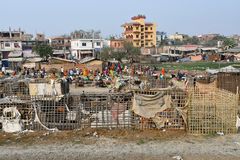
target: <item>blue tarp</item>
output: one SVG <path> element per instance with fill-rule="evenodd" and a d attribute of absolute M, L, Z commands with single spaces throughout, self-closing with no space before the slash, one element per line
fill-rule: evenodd
<path fill-rule="evenodd" d="M 190 62 L 191 61 L 190 57 L 187 57 L 185 58 L 180 59 L 176 62 Z"/>
<path fill-rule="evenodd" d="M 2 60 L 2 66 L 7 67 L 9 67 L 9 63 L 8 60 Z"/>

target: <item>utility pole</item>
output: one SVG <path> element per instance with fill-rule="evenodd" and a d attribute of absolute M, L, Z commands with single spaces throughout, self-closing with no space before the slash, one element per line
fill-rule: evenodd
<path fill-rule="evenodd" d="M 92 43 L 93 53 L 93 57 L 96 58 L 95 53 L 94 40 L 94 31 L 92 31 Z"/>

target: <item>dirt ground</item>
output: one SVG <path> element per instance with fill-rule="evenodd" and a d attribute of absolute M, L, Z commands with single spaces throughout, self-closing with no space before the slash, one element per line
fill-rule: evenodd
<path fill-rule="evenodd" d="M 235 160 L 240 159 L 240 134 L 233 135 L 217 136 L 219 135 L 205 136 L 195 136 L 186 134 L 184 131 L 173 131 L 169 130 L 165 131 L 153 130 L 148 131 L 132 130 L 88 129 L 84 130 L 49 132 L 44 131 L 38 132 L 26 132 L 15 134 L 0 133 L 0 160 L 26 160 L 24 159 L 43 160 L 47 159 L 56 160 L 76 160 L 80 159 L 89 160 L 99 159 L 122 160 L 133 160 L 131 159 L 140 160 L 171 160 L 175 156 L 179 156 L 185 160 L 201 160 L 205 159 L 216 160 L 221 160 L 230 159 Z"/>
<path fill-rule="evenodd" d="M 75 87 L 75 84 L 71 84 L 70 87 L 70 94 L 75 95 L 82 93 L 83 93 L 83 91 L 86 93 L 107 93 L 109 92 L 109 88 L 104 88 L 91 86 L 79 87 Z"/>

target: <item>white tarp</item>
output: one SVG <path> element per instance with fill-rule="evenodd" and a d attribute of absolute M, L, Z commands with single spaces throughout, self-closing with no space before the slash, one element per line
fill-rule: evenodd
<path fill-rule="evenodd" d="M 240 119 L 238 115 L 237 117 L 236 126 L 237 130 L 240 126 Z"/>
<path fill-rule="evenodd" d="M 51 84 L 47 83 L 29 83 L 29 89 L 30 95 L 62 95 L 61 86 L 61 84 L 59 83 L 54 83 L 52 82 Z"/>
<path fill-rule="evenodd" d="M 9 108 L 4 108 L 3 111 L 2 124 L 2 128 L 4 132 L 12 133 L 17 132 L 18 132 L 22 131 L 22 127 L 20 119 L 21 115 L 17 109 L 16 107 L 7 107 Z"/>
<path fill-rule="evenodd" d="M 219 69 L 208 69 L 205 71 L 211 74 L 216 74 L 220 72 L 233 73 L 239 73 L 240 71 L 240 69 L 236 68 L 232 66 L 226 66 L 228 67 L 224 67 Z"/>
<path fill-rule="evenodd" d="M 91 124 L 91 128 L 94 128 L 98 126 L 105 127 L 117 127 L 118 125 L 121 126 L 130 125 L 131 121 L 131 112 L 129 110 L 125 110 L 125 111 L 118 115 L 117 119 L 114 119 L 114 118 L 111 111 L 109 110 L 104 110 L 92 115 L 91 117 L 96 119 Z"/>

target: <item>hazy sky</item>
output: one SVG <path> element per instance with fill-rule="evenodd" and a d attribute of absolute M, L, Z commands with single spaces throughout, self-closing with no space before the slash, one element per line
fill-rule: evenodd
<path fill-rule="evenodd" d="M 87 30 L 92 29 L 101 30 L 103 36 L 116 35 L 120 35 L 122 31 L 121 24 L 130 21 L 131 17 L 138 14 L 145 14 L 148 22 L 156 22 L 158 31 L 164 31 L 170 34 L 177 32 L 195 35 L 206 33 L 220 33 L 225 35 L 240 34 L 240 0 L 0 0 L 0 30 L 7 30 L 10 25 L 13 28 L 18 28 L 20 27 L 27 32 L 34 34 L 38 32 L 44 33 L 48 36 L 67 34 L 76 29 L 82 29 Z"/>

